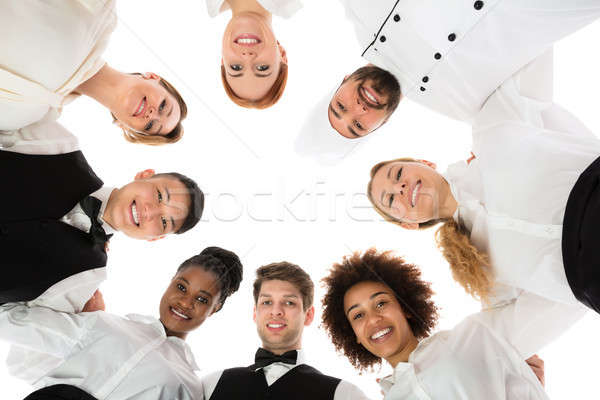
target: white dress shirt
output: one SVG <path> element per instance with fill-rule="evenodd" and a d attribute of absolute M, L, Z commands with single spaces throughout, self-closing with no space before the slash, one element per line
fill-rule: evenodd
<path fill-rule="evenodd" d="M 302 2 L 299 0 L 256 0 L 261 6 L 272 14 L 285 18 L 289 18 L 302 8 Z M 214 18 L 220 13 L 231 8 L 226 0 L 206 0 L 207 9 L 209 16 Z"/>
<path fill-rule="evenodd" d="M 451 330 L 439 332 L 421 341 L 409 357 L 408 362 L 401 362 L 396 366 L 392 375 L 383 379 L 380 383 L 386 395 L 384 400 L 463 400 L 467 399 L 504 400 L 546 400 L 548 397 L 539 381 L 525 360 L 547 342 L 554 330 L 559 329 L 561 324 L 570 321 L 570 307 L 529 293 L 524 293 L 508 304 L 471 315 Z"/>
<path fill-rule="evenodd" d="M 591 22 L 600 16 L 600 3 L 596 0 L 487 0 L 483 1 L 467 0 L 380 0 L 376 1 L 354 0 L 340 0 L 346 8 L 347 16 L 354 25 L 365 58 L 375 65 L 393 73 L 399 81 L 403 94 L 414 101 L 450 117 L 462 120 L 470 120 L 480 109 L 489 95 L 514 73 L 550 47 L 554 42 Z"/>
<path fill-rule="evenodd" d="M 555 301 L 575 305 L 579 304 L 572 293 L 565 276 L 561 249 L 562 223 L 568 196 L 578 177 L 600 154 L 600 141 L 579 121 L 565 110 L 551 102 L 551 90 L 552 74 L 546 70 L 552 66 L 548 58 L 540 58 L 530 65 L 516 78 L 508 81 L 492 95 L 473 123 L 473 152 L 476 158 L 469 163 L 461 162 L 451 165 L 445 175 L 454 196 L 459 204 L 455 219 L 469 230 L 471 242 L 479 249 L 489 255 L 496 282 L 528 291 Z"/>
<path fill-rule="evenodd" d="M 281 377 L 298 365 L 304 364 L 307 365 L 304 352 L 303 350 L 298 350 L 297 362 L 296 365 L 278 362 L 271 364 L 263 368 L 265 376 L 268 386 L 270 386 Z M 369 400 L 366 396 L 358 387 L 347 381 L 341 380 L 336 389 L 333 400 Z M 223 372 L 221 369 L 206 376 L 202 377 L 204 398 L 208 400 L 214 391 Z"/>
<path fill-rule="evenodd" d="M 67 100 L 67 96 L 82 83 L 94 75 L 106 63 L 100 58 L 116 25 L 115 0 L 88 0 L 43 2 L 35 0 L 3 0 L 0 4 L 0 130 L 12 130 L 24 127 L 41 119 L 51 110 L 59 111 Z"/>
<path fill-rule="evenodd" d="M 100 311 L 91 313 L 74 314 L 57 312 L 46 307 L 29 307 L 18 304 L 7 304 L 0 307 L 0 338 L 28 350 L 62 360 L 61 364 L 31 384 L 38 388 L 59 384 L 69 384 L 79 387 L 100 400 L 182 400 L 203 399 L 201 383 L 194 371 L 198 370 L 192 353 L 185 341 L 175 337 L 167 337 L 161 323 L 155 318 L 137 315 L 129 315 L 124 318 Z M 33 357 L 31 365 L 21 361 L 19 367 L 26 370 L 31 368 L 33 376 L 39 367 Z M 11 372 L 16 370 L 9 364 Z"/>

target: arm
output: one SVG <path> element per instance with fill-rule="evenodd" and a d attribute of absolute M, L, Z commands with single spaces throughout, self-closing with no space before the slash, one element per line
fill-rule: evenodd
<path fill-rule="evenodd" d="M 98 313 L 89 313 L 77 315 L 59 312 L 43 307 L 28 307 L 21 304 L 10 303 L 0 306 L 0 340 L 4 340 L 30 350 L 46 354 L 63 359 L 67 357 L 73 352 L 97 319 Z"/>

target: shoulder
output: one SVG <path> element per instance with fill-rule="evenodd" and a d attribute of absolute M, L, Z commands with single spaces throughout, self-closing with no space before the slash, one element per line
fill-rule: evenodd
<path fill-rule="evenodd" d="M 289 18 L 292 16 L 304 6 L 300 0 L 258 0 L 261 5 L 271 13 L 284 18 Z"/>
<path fill-rule="evenodd" d="M 206 0 L 207 11 L 210 17 L 215 17 L 220 13 L 224 11 L 228 6 L 226 2 L 225 4 L 225 0 Z"/>
<path fill-rule="evenodd" d="M 362 391 L 362 390 L 355 385 L 345 380 L 341 380 L 338 385 L 335 392 L 335 399 L 356 400 L 367 400 L 368 398 Z"/>

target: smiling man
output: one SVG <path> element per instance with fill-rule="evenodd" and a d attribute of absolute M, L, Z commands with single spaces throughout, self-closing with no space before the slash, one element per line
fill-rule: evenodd
<path fill-rule="evenodd" d="M 260 267 L 256 272 L 257 277 L 254 283 L 254 320 L 263 346 L 256 352 L 254 364 L 248 367 L 234 368 L 212 373 L 203 379 L 205 399 L 216 400 L 222 399 L 231 400 L 260 400 L 268 398 L 294 400 L 366 400 L 367 398 L 357 387 L 348 382 L 322 374 L 308 365 L 302 347 L 302 335 L 304 327 L 310 325 L 314 318 L 314 285 L 307 273 L 298 266 L 287 262 L 279 262 Z"/>
<path fill-rule="evenodd" d="M 120 231 L 132 238 L 153 241 L 172 233 L 181 234 L 194 227 L 202 215 L 205 197 L 194 181 L 178 173 L 155 174 L 153 170 L 144 170 L 136 175 L 134 181 L 120 188 L 106 186 L 94 173 L 80 150 L 76 138 L 56 121 L 35 123 L 14 133 L 17 140 L 0 150 L 1 177 L 5 194 L 0 213 L 0 250 L 3 254 L 4 276 L 0 285 L 0 304 L 8 302 L 44 300 L 44 304 L 66 312 L 79 312 L 106 276 L 106 245 L 112 234 Z M 78 287 L 66 296 L 67 288 Z M 54 304 L 48 297 L 59 299 Z"/>
<path fill-rule="evenodd" d="M 452 118 L 467 121 L 471 120 L 494 90 L 519 70 L 550 47 L 555 42 L 598 18 L 600 14 L 600 4 L 595 0 L 554 0 L 541 2 L 537 0 L 497 0 L 475 1 L 451 0 L 442 2 L 383 0 L 372 3 L 361 0 L 340 0 L 345 8 L 347 16 L 354 25 L 361 48 L 361 55 L 372 64 L 359 69 L 345 78 L 332 97 L 328 109 L 329 124 L 342 136 L 350 139 L 365 136 L 386 122 L 395 109 L 400 98 L 400 87 L 403 95 L 425 106 Z M 379 81 L 376 76 L 386 77 Z"/>

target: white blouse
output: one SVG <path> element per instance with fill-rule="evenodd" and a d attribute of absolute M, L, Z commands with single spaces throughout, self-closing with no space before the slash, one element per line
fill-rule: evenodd
<path fill-rule="evenodd" d="M 43 365 L 38 365 L 38 360 L 63 360 L 59 365 L 34 382 L 30 382 L 37 388 L 58 384 L 76 385 L 100 400 L 182 400 L 203 399 L 202 385 L 194 371 L 198 370 L 189 346 L 179 338 L 166 336 L 164 328 L 160 322 L 154 318 L 137 315 L 129 315 L 125 318 L 102 312 L 73 314 L 57 312 L 45 307 L 29 307 L 18 304 L 7 304 L 0 307 L 0 338 L 23 348 L 22 359 L 8 359 L 10 373 L 20 372 L 19 376 L 35 376 L 38 369 L 45 370 Z"/>
<path fill-rule="evenodd" d="M 380 384 L 385 394 L 385 400 L 463 400 L 467 399 L 502 400 L 545 400 L 549 398 L 534 373 L 525 361 L 553 338 L 555 331 L 563 329 L 563 323 L 573 323 L 577 317 L 571 314 L 571 307 L 530 294 L 525 293 L 505 306 L 494 308 L 471 315 L 451 330 L 439 332 L 421 341 L 409 357 L 408 362 L 401 362 L 395 368 L 392 375 L 382 379 Z"/>
<path fill-rule="evenodd" d="M 299 0 L 257 0 L 261 6 L 272 14 L 285 18 L 289 18 L 302 8 L 304 4 Z M 219 14 L 231 8 L 226 0 L 206 0 L 207 10 L 210 17 L 215 17 Z"/>
<path fill-rule="evenodd" d="M 345 7 L 347 16 L 354 26 L 361 46 L 361 55 L 373 64 L 393 73 L 399 81 L 403 94 L 412 100 L 452 118 L 470 121 L 480 109 L 490 94 L 519 69 L 549 48 L 555 42 L 598 18 L 600 14 L 600 3 L 596 0 L 489 0 L 481 1 L 449 0 L 379 0 L 375 1 L 355 0 L 340 0 Z"/>
<path fill-rule="evenodd" d="M 551 67 L 546 57 L 533 63 L 514 79 L 508 81 L 492 95 L 476 119 L 473 128 L 473 152 L 476 157 L 470 164 L 460 162 L 450 166 L 445 176 L 459 205 L 455 218 L 469 230 L 472 244 L 489 255 L 496 281 L 504 285 L 522 289 L 559 302 L 578 304 L 567 282 L 562 261 L 561 243 L 563 215 L 569 194 L 579 176 L 600 154 L 600 141 L 570 113 L 551 102 L 551 75 L 546 70 Z M 539 79 L 540 90 L 536 92 L 530 78 Z"/>
<path fill-rule="evenodd" d="M 34 0 L 5 0 L 0 3 L 0 130 L 11 130 L 18 129 L 40 120 L 52 109 L 60 110 L 67 100 L 67 96 L 78 86 L 94 75 L 104 65 L 104 61 L 100 58 L 106 47 L 110 36 L 116 25 L 115 0 L 89 0 L 42 2 Z"/>

